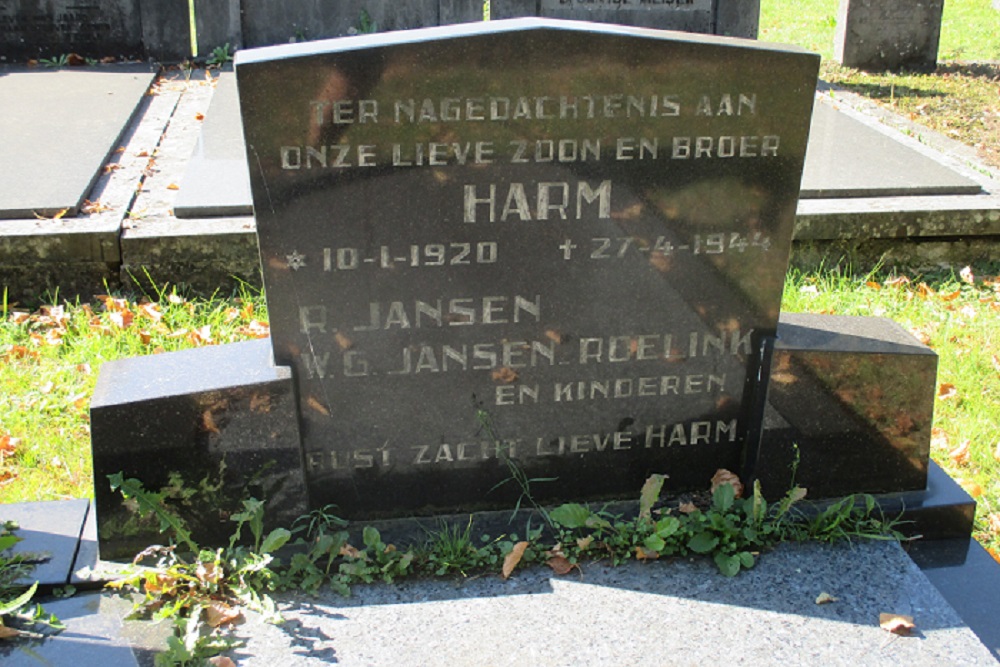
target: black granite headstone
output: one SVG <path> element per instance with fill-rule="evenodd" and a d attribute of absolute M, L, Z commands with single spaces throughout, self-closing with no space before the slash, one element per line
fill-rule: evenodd
<path fill-rule="evenodd" d="M 289 369 L 273 366 L 269 340 L 255 340 L 108 362 L 102 368 L 91 403 L 91 427 L 99 549 L 103 559 L 130 557 L 146 546 L 164 541 L 156 516 L 144 516 L 135 500 L 126 500 L 110 486 L 109 475 L 138 479 L 148 491 L 159 495 L 166 506 L 181 515 L 198 543 L 213 546 L 227 543 L 235 527 L 229 517 L 243 508 L 242 501 L 252 497 L 264 502 L 267 527 L 288 526 L 308 509 L 307 491 L 303 477 L 295 398 Z"/>
<path fill-rule="evenodd" d="M 825 498 L 861 492 L 878 493 L 918 490 L 926 488 L 937 369 L 937 353 L 919 342 L 898 324 L 884 318 L 802 314 L 782 314 L 770 370 L 762 447 L 756 468 L 766 495 L 779 495 L 794 482 L 808 489 L 810 497 Z"/>
<path fill-rule="evenodd" d="M 55 58 L 62 54 L 72 52 L 91 57 L 143 55 L 142 17 L 139 0 L 45 0 L 4 0 L 0 5 L 0 55 L 13 60 L 31 58 Z"/>
<path fill-rule="evenodd" d="M 552 20 L 522 19 L 240 51 L 236 67 L 276 363 L 292 366 L 299 395 L 303 448 L 312 504 L 336 503 L 351 519 L 509 506 L 523 491 L 511 480 L 512 467 L 534 482 L 529 490 L 538 501 L 632 496 L 650 473 L 666 473 L 669 489 L 702 488 L 718 467 L 737 468 L 749 432 L 763 339 L 775 333 L 819 60 L 815 54 L 739 41 Z"/>

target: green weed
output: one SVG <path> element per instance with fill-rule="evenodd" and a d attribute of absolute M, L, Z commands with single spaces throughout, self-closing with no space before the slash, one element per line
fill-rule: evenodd
<path fill-rule="evenodd" d="M 141 513 L 154 515 L 164 530 L 168 530 L 177 541 L 173 546 L 151 546 L 136 556 L 135 564 L 155 558 L 155 564 L 109 584 L 111 588 L 137 591 L 142 595 L 130 614 L 130 618 L 150 618 L 154 620 L 170 620 L 175 631 L 168 641 L 167 650 L 156 657 L 157 665 L 192 665 L 239 645 L 224 630 L 241 616 L 240 606 L 257 611 L 272 623 L 282 621 L 268 593 L 276 587 L 278 577 L 271 568 L 278 564 L 273 554 L 287 543 L 291 536 L 290 530 L 279 528 L 263 535 L 263 503 L 252 499 L 244 501 L 243 510 L 230 517 L 236 524 L 229 544 L 226 548 L 204 549 L 192 540 L 184 521 L 164 504 L 161 494 L 149 492 L 136 480 L 124 480 L 119 473 L 111 477 L 113 486 L 138 504 Z M 244 527 L 249 528 L 253 546 L 238 545 Z"/>
<path fill-rule="evenodd" d="M 233 55 L 229 42 L 213 49 L 211 53 L 205 62 L 210 67 L 220 67 L 233 60 Z"/>

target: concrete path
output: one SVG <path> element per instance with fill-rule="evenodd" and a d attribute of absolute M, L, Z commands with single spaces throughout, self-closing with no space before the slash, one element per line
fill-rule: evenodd
<path fill-rule="evenodd" d="M 327 665 L 413 665 L 450 667 L 508 665 L 669 665 L 698 667 L 731 664 L 782 665 L 995 666 L 1000 644 L 987 648 L 896 543 L 876 542 L 834 546 L 785 545 L 763 556 L 755 568 L 732 579 L 722 577 L 707 560 L 635 563 L 613 568 L 596 562 L 559 578 L 543 567 L 519 571 L 507 582 L 495 574 L 460 580 L 418 580 L 356 587 L 350 599 L 325 592 L 316 598 L 284 593 L 277 600 L 287 623 L 273 627 L 252 613 L 235 632 L 246 644 L 229 653 L 239 667 L 300 667 Z M 168 632 L 167 626 L 121 620 L 131 606 L 124 600 L 107 594 L 88 593 L 45 605 L 68 624 L 66 632 L 42 642 L 18 643 L 0 652 L 4 667 L 31 667 L 42 664 L 88 667 L 151 665 Z M 909 637 L 892 635 L 878 626 L 881 612 L 912 616 L 917 630 Z M 838 599 L 830 604 L 815 604 L 822 592 Z"/>

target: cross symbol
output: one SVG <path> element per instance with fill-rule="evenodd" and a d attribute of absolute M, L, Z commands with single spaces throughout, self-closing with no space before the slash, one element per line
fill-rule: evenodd
<path fill-rule="evenodd" d="M 567 260 L 571 259 L 571 251 L 579 246 L 572 243 L 571 239 L 566 239 L 559 247 L 563 252 L 564 259 Z"/>

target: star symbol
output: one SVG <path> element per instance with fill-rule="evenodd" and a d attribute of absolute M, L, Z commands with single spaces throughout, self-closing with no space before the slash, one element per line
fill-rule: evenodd
<path fill-rule="evenodd" d="M 306 266 L 305 260 L 305 256 L 301 254 L 296 250 L 293 250 L 293 252 L 286 256 L 288 267 L 293 270 L 296 271 Z"/>

